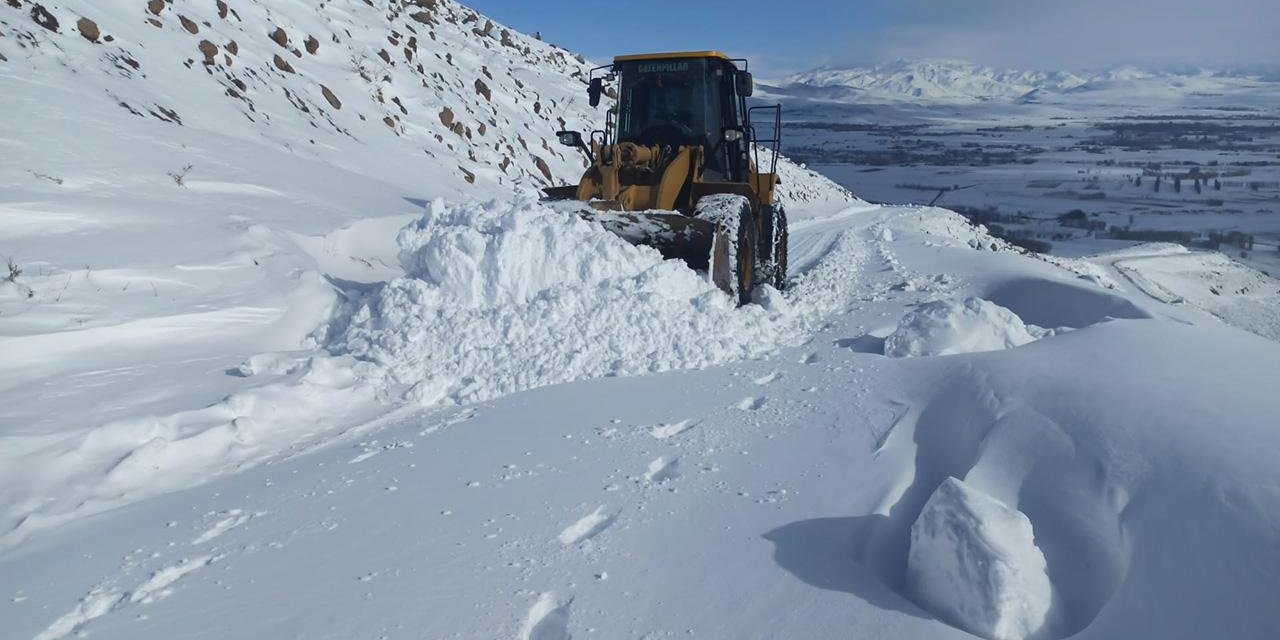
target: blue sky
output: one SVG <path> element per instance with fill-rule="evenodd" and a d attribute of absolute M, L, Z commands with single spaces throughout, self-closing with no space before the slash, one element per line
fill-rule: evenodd
<path fill-rule="evenodd" d="M 828 47 L 873 33 L 889 25 L 891 2 L 860 3 L 847 0 L 813 0 L 799 3 L 758 0 L 626 0 L 601 13 L 607 2 L 588 2 L 577 0 L 530 1 L 526 0 L 460 0 L 465 4 L 526 34 L 541 31 L 544 40 L 572 49 L 603 63 L 616 54 L 665 51 L 715 49 L 750 59 L 753 69 L 758 66 L 761 71 L 786 71 L 807 69 L 831 60 Z"/>
<path fill-rule="evenodd" d="M 461 0 L 465 4 L 525 33 L 540 31 L 545 39 L 603 62 L 620 53 L 715 48 L 750 59 L 758 75 L 769 76 L 826 65 L 863 64 L 899 58 L 951 58 L 1013 68 L 1085 70 L 1126 64 L 1216 67 L 1273 65 L 1280 61 L 1280 0 L 1069 0 L 734 0 L 628 0 L 611 5 L 595 0 Z"/>

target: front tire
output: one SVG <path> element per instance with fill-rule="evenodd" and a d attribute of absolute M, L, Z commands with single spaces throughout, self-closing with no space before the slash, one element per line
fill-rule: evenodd
<path fill-rule="evenodd" d="M 715 223 L 709 266 L 709 275 L 714 284 L 734 298 L 739 306 L 750 303 L 756 282 L 756 273 L 759 268 L 757 245 L 757 228 L 750 202 L 747 198 L 734 194 L 716 194 L 699 199 L 697 204 L 695 216 Z"/>

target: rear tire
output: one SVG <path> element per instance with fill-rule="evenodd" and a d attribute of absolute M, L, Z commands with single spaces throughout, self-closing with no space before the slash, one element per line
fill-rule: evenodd
<path fill-rule="evenodd" d="M 774 287 L 781 291 L 787 289 L 788 275 L 788 251 L 789 233 L 787 217 L 784 208 L 780 205 L 774 206 L 773 225 L 775 242 L 773 251 L 774 267 Z"/>
<path fill-rule="evenodd" d="M 779 290 L 785 290 L 787 284 L 788 254 L 788 225 L 785 210 L 781 205 L 767 205 L 761 208 L 761 232 L 758 243 L 762 270 L 757 282 L 770 283 Z"/>
<path fill-rule="evenodd" d="M 716 227 L 712 244 L 709 265 L 709 274 L 713 283 L 734 298 L 738 306 L 750 303 L 756 282 L 756 271 L 760 269 L 757 246 L 757 228 L 750 202 L 747 198 L 733 194 L 716 194 L 699 199 L 697 204 L 695 216 L 715 223 Z"/>

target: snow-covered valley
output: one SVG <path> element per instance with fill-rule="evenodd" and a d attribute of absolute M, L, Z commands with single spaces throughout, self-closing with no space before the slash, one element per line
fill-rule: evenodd
<path fill-rule="evenodd" d="M 942 208 L 870 205 L 811 171 L 784 162 L 782 195 L 792 217 L 792 286 L 740 309 L 701 275 L 536 199 L 536 187 L 578 179 L 582 157 L 555 145 L 554 131 L 604 117 L 585 103 L 585 61 L 446 0 L 99 4 L 13 0 L 0 7 L 0 150 L 0 252 L 18 269 L 0 288 L 0 638 L 588 638 L 960 638 L 1275 637 L 1280 623 L 1269 602 L 1280 588 L 1279 344 L 1259 336 L 1277 320 L 1239 297 L 1187 305 L 1185 254 L 1157 245 L 1106 260 L 1031 256 Z"/>

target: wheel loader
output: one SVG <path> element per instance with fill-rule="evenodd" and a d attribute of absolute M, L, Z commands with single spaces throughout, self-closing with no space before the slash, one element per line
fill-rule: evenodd
<path fill-rule="evenodd" d="M 582 150 L 590 164 L 578 184 L 544 188 L 549 200 L 575 200 L 583 203 L 577 212 L 634 244 L 653 246 L 666 258 L 683 260 L 693 269 L 706 271 L 714 284 L 734 297 L 739 305 L 750 302 L 754 287 L 767 283 L 781 290 L 787 283 L 787 224 L 784 209 L 774 201 L 781 118 L 781 106 L 748 106 L 747 99 L 753 92 L 753 80 L 745 60 L 732 59 L 716 50 L 620 56 L 589 74 L 587 90 L 590 105 L 597 108 L 606 92 L 617 100 L 607 113 L 604 128 L 583 137 L 580 131 L 558 131 L 559 143 Z M 764 112 L 773 135 L 758 139 L 752 115 Z M 767 156 L 767 167 L 760 163 L 761 154 Z"/>

